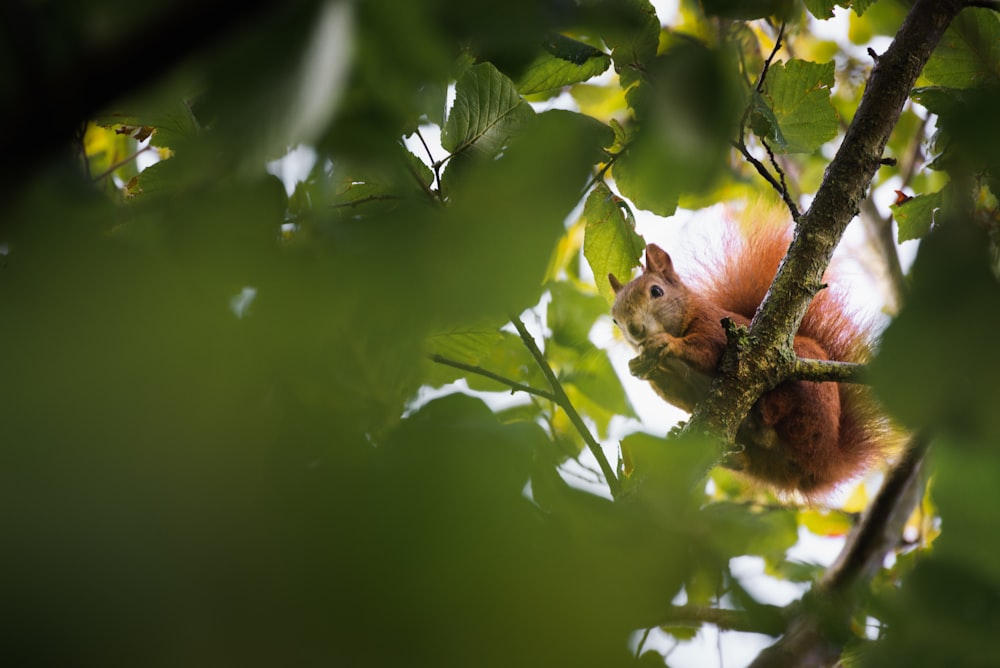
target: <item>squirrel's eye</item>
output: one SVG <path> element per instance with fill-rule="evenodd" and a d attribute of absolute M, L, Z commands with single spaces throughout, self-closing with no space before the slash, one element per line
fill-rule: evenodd
<path fill-rule="evenodd" d="M 658 285 L 654 285 L 650 287 L 650 294 L 652 298 L 658 298 L 664 296 L 664 291 L 662 287 Z"/>

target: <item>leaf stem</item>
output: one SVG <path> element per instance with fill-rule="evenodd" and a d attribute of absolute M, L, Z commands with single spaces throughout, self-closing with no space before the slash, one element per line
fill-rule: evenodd
<path fill-rule="evenodd" d="M 621 485 L 599 444 L 593 436 L 565 393 L 560 382 L 537 345 L 533 337 L 527 330 L 520 318 L 515 315 L 510 317 L 523 342 L 533 357 L 552 388 L 555 403 L 563 409 L 584 440 L 587 446 L 597 461 L 604 476 L 613 499 L 619 498 L 621 494 Z"/>
<path fill-rule="evenodd" d="M 116 170 L 133 161 L 141 154 L 151 149 L 151 145 L 147 145 L 138 149 L 130 155 L 115 163 L 98 175 L 91 179 L 95 182 L 99 181 L 113 174 Z"/>
<path fill-rule="evenodd" d="M 557 398 L 553 393 L 526 385 L 500 375 L 475 365 L 471 365 L 447 358 L 438 354 L 433 354 L 429 356 L 433 362 L 458 369 L 485 377 L 510 387 L 512 392 L 519 391 L 540 397 L 553 402 L 557 402 Z"/>

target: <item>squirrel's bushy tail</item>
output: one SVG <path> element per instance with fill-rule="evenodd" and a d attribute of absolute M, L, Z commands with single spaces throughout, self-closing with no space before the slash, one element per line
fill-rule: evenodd
<path fill-rule="evenodd" d="M 771 224 L 742 228 L 731 223 L 723 234 L 722 243 L 714 246 L 721 252 L 700 260 L 701 267 L 696 278 L 701 293 L 724 308 L 752 319 L 768 290 L 791 241 L 791 228 Z M 842 480 L 853 478 L 884 457 L 894 441 L 893 431 L 867 386 L 842 383 L 838 386 L 841 406 L 838 442 L 841 456 L 829 464 L 839 469 L 831 478 Z M 797 334 L 814 339 L 833 360 L 861 363 L 869 362 L 874 342 L 872 324 L 849 306 L 846 293 L 836 285 L 835 276 L 826 276 L 828 287 L 820 291 L 810 305 Z"/>

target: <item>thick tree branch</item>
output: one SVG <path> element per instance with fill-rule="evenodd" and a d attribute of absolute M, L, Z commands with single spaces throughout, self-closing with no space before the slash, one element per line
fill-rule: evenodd
<path fill-rule="evenodd" d="M 904 527 L 919 502 L 922 490 L 922 464 L 930 442 L 926 436 L 918 434 L 912 438 L 901 461 L 890 471 L 878 494 L 848 539 L 838 558 L 815 587 L 799 605 L 791 625 L 781 639 L 758 655 L 750 668 L 814 668 L 832 666 L 839 660 L 845 640 L 850 637 L 849 624 L 858 592 L 881 568 L 887 555 L 899 546 Z"/>
<path fill-rule="evenodd" d="M 848 224 L 857 212 L 875 173 L 881 163 L 883 151 L 914 83 L 948 25 L 966 3 L 959 0 L 917 0 L 889 48 L 877 61 L 858 109 L 839 149 L 829 166 L 811 207 L 800 219 L 789 251 L 763 303 L 751 323 L 747 344 L 741 352 L 730 346 L 723 358 L 719 373 L 708 396 L 696 409 L 686 429 L 720 436 L 725 442 L 732 442 L 739 425 L 751 406 L 767 387 L 767 379 L 760 369 L 778 369 L 783 377 L 791 371 L 794 357 L 788 355 L 793 337 L 811 300 L 822 286 L 822 278 L 835 248 Z"/>

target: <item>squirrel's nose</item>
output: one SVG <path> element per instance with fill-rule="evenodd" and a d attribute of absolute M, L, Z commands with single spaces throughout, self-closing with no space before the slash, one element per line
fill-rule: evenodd
<path fill-rule="evenodd" d="M 640 341 L 645 338 L 645 327 L 640 323 L 628 323 L 627 327 L 629 335 L 633 340 Z"/>

